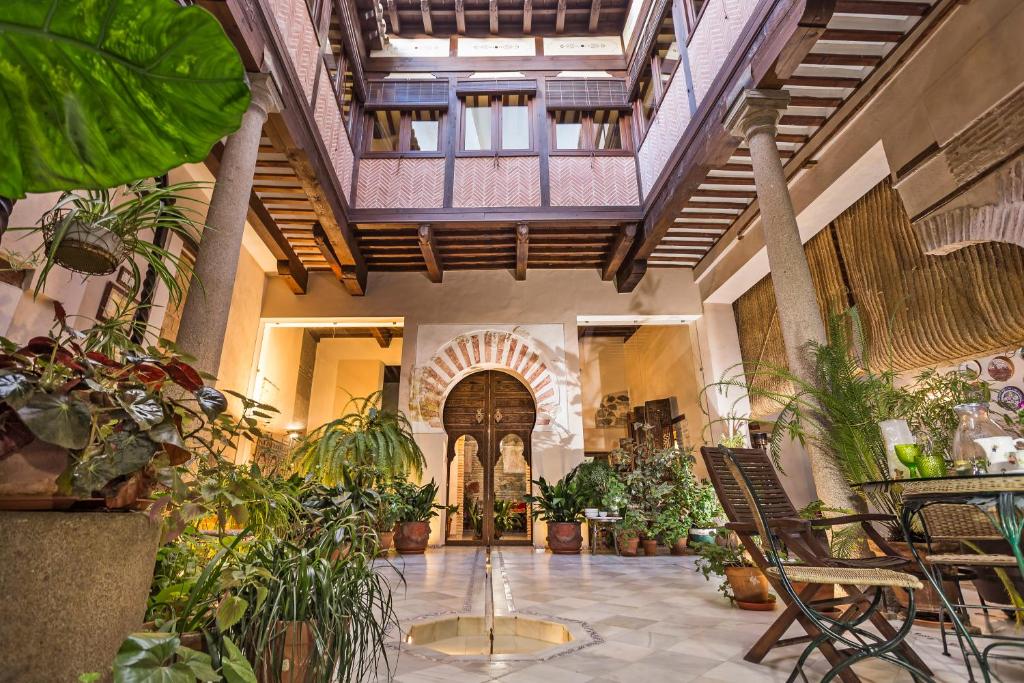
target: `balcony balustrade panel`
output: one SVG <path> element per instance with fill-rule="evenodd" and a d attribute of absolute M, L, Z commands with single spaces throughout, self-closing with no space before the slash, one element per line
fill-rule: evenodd
<path fill-rule="evenodd" d="M 630 156 L 551 156 L 550 161 L 551 195 L 551 206 L 633 206 L 639 203 L 635 160 Z"/>
<path fill-rule="evenodd" d="M 359 209 L 438 208 L 443 207 L 445 158 L 362 158 L 359 164 L 356 198 L 356 203 Z"/>

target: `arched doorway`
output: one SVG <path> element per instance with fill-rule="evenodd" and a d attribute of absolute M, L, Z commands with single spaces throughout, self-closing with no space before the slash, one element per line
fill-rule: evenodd
<path fill-rule="evenodd" d="M 475 372 L 461 380 L 449 393 L 444 405 L 443 422 L 448 438 L 446 495 L 448 504 L 459 506 L 446 528 L 446 542 L 454 544 L 530 544 L 532 539 L 532 523 L 525 497 L 529 492 L 532 468 L 531 438 L 536 419 L 536 404 L 528 388 L 514 376 L 497 370 Z"/>

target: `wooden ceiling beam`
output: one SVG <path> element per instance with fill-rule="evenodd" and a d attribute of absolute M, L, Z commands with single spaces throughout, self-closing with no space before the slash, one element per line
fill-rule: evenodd
<path fill-rule="evenodd" d="M 397 0 L 387 0 L 387 9 L 389 18 L 390 18 L 392 30 L 395 34 L 399 34 L 401 31 L 400 22 L 397 4 Z"/>
<path fill-rule="evenodd" d="M 831 41 L 846 42 L 897 43 L 906 35 L 901 31 L 894 31 L 859 29 L 826 29 L 823 34 L 822 39 Z"/>
<path fill-rule="evenodd" d="M 489 29 L 491 34 L 498 34 L 499 30 L 499 23 L 498 0 L 489 0 Z"/>
<path fill-rule="evenodd" d="M 636 236 L 637 228 L 637 224 L 633 223 L 624 226 L 614 241 L 602 270 L 602 280 L 609 281 L 613 279 L 624 261 L 631 247 Z"/>
<path fill-rule="evenodd" d="M 390 329 L 374 327 L 370 329 L 370 333 L 377 342 L 380 348 L 389 348 L 394 337 Z"/>
<path fill-rule="evenodd" d="M 516 243 L 515 266 L 515 279 L 521 281 L 526 279 L 526 273 L 529 255 L 529 228 L 528 223 L 519 223 L 516 227 Z"/>
<path fill-rule="evenodd" d="M 932 6 L 927 3 L 921 2 L 903 2 L 872 0 L 837 0 L 835 13 L 852 14 L 865 14 L 899 16 L 924 16 Z"/>
<path fill-rule="evenodd" d="M 564 32 L 565 26 L 565 19 L 567 3 L 567 0 L 558 0 L 555 27 L 556 34 L 560 34 Z"/>
<path fill-rule="evenodd" d="M 802 63 L 808 65 L 841 66 L 857 66 L 876 67 L 883 61 L 883 57 L 876 55 L 841 54 L 831 53 L 809 53 L 803 58 Z"/>
<path fill-rule="evenodd" d="M 339 281 L 343 280 L 344 275 L 341 264 L 328 238 L 326 233 L 320 223 L 316 223 L 313 227 L 313 237 L 315 242 L 323 257 L 326 261 L 329 267 Z"/>
<path fill-rule="evenodd" d="M 466 0 L 455 0 L 456 24 L 457 33 L 462 34 L 466 33 L 465 1 Z"/>
<path fill-rule="evenodd" d="M 443 267 L 441 257 L 438 248 L 433 229 L 430 224 L 422 224 L 419 228 L 418 233 L 419 247 L 422 254 L 430 281 L 436 283 L 441 283 L 443 279 Z"/>
<path fill-rule="evenodd" d="M 420 11 L 422 19 L 423 27 L 424 32 L 429 35 L 433 33 L 433 29 L 431 15 L 430 0 L 420 0 Z"/>
<path fill-rule="evenodd" d="M 594 33 L 597 31 L 599 23 L 601 10 L 601 0 L 591 0 L 590 14 L 588 28 L 589 32 Z"/>
<path fill-rule="evenodd" d="M 533 11 L 532 0 L 524 0 L 523 11 L 523 34 L 529 34 L 532 30 L 532 13 Z"/>

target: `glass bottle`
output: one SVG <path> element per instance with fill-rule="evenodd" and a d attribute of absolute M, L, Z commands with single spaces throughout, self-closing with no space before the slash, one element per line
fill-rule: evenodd
<path fill-rule="evenodd" d="M 954 410 L 959 418 L 959 424 L 954 435 L 952 447 L 953 464 L 958 475 L 979 474 L 987 471 L 989 449 L 1000 449 L 1004 439 L 1012 443 L 1012 438 L 990 418 L 988 403 L 970 403 L 955 406 Z"/>

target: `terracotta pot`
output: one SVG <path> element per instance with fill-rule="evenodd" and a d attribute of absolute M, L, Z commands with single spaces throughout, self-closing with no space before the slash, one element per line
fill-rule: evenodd
<path fill-rule="evenodd" d="M 725 567 L 725 575 L 737 602 L 754 603 L 765 603 L 771 600 L 770 585 L 761 570 L 755 567 Z"/>
<path fill-rule="evenodd" d="M 394 529 L 389 531 L 378 531 L 379 545 L 380 554 L 386 555 L 393 546 L 396 533 Z"/>
<path fill-rule="evenodd" d="M 394 547 L 401 554 L 423 554 L 428 544 L 430 532 L 430 523 L 425 521 L 417 522 L 402 522 L 398 524 L 394 538 Z"/>
<path fill-rule="evenodd" d="M 313 633 L 308 622 L 302 621 L 283 621 L 278 623 L 280 628 L 279 633 L 273 640 L 261 658 L 259 677 L 260 683 L 306 683 L 311 668 L 314 645 Z"/>
<path fill-rule="evenodd" d="M 153 575 L 160 528 L 144 514 L 131 512 L 0 512 L 0 631 L 0 648 L 4 661 L 0 680 L 35 681 L 76 681 L 83 672 L 108 672 L 103 681 L 109 680 L 110 665 L 125 636 L 141 628 Z"/>
<path fill-rule="evenodd" d="M 657 556 L 657 551 L 658 541 L 655 539 L 645 539 L 642 541 L 642 545 L 645 556 Z"/>
<path fill-rule="evenodd" d="M 330 559 L 333 562 L 346 559 L 349 555 L 351 551 L 351 543 L 345 542 L 336 548 L 331 552 Z"/>
<path fill-rule="evenodd" d="M 620 535 L 617 540 L 620 555 L 631 557 L 635 557 L 637 554 L 639 543 L 639 537 L 635 535 Z"/>
<path fill-rule="evenodd" d="M 670 547 L 670 554 L 674 556 L 679 556 L 686 555 L 687 541 L 686 537 L 681 537 L 674 542 Z"/>
<path fill-rule="evenodd" d="M 547 538 L 548 546 L 554 554 L 578 554 L 582 547 L 581 523 L 577 522 L 549 522 L 547 526 Z"/>

